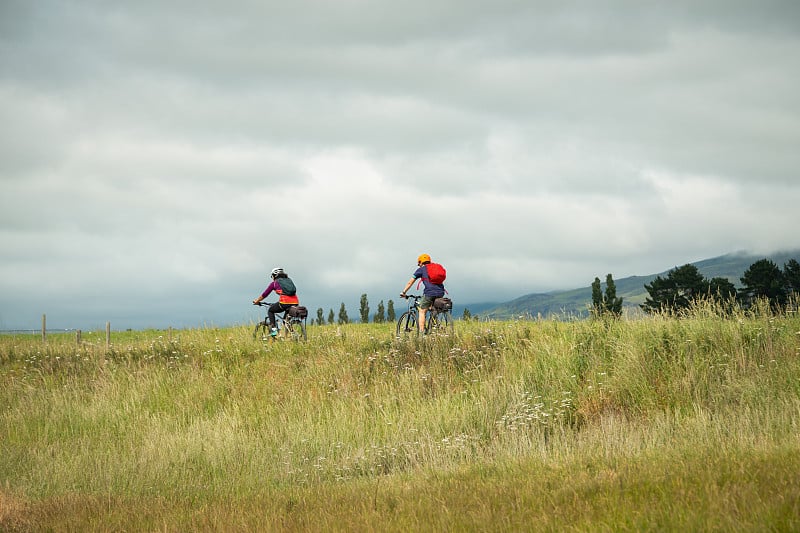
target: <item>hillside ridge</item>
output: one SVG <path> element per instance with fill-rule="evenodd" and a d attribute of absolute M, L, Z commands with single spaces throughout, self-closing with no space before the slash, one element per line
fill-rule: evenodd
<path fill-rule="evenodd" d="M 587 286 L 573 289 L 528 294 L 484 310 L 480 316 L 496 319 L 505 319 L 523 316 L 541 317 L 560 316 L 586 316 L 592 300 L 591 284 L 592 280 L 587 280 Z M 700 273 L 707 278 L 721 277 L 726 278 L 739 288 L 740 278 L 753 263 L 764 258 L 771 260 L 781 268 L 792 258 L 800 260 L 800 250 L 791 250 L 759 255 L 743 251 L 739 251 L 711 258 L 689 263 L 697 267 Z M 669 271 L 683 265 L 674 265 L 666 270 L 650 275 L 636 275 L 614 280 L 618 296 L 624 298 L 624 306 L 636 308 L 643 303 L 648 294 L 643 285 L 651 283 L 657 276 L 666 277 Z M 600 276 L 605 288 L 604 275 Z"/>

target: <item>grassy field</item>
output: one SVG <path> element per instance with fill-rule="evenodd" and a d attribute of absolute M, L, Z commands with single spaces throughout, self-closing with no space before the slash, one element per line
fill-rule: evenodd
<path fill-rule="evenodd" d="M 0 336 L 0 531 L 239 531 L 284 530 L 343 531 L 475 530 L 480 531 L 800 531 L 800 317 L 796 314 L 775 316 L 767 310 L 725 317 L 703 305 L 686 318 L 660 317 L 613 321 L 457 322 L 455 335 L 406 341 L 394 340 L 392 325 L 311 326 L 307 343 L 253 341 L 249 327 L 166 331 L 116 332 L 107 348 L 104 333 L 84 334 L 80 346 L 73 335 Z"/>

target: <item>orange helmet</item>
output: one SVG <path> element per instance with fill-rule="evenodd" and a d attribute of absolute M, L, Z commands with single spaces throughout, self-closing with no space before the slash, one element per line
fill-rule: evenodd
<path fill-rule="evenodd" d="M 431 258 L 429 254 L 422 253 L 418 258 L 418 263 L 420 263 L 431 262 Z"/>

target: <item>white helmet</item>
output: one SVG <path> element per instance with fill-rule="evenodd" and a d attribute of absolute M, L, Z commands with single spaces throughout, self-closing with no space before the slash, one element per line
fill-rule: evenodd
<path fill-rule="evenodd" d="M 284 269 L 280 267 L 275 267 L 271 272 L 271 277 L 274 278 L 278 275 L 284 273 Z"/>

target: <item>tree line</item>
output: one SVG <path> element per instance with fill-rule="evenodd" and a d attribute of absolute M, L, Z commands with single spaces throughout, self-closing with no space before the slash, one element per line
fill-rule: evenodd
<path fill-rule="evenodd" d="M 689 264 L 670 270 L 665 277 L 657 276 L 651 283 L 643 285 L 649 295 L 639 307 L 649 314 L 664 312 L 678 313 L 688 308 L 695 302 L 702 299 L 711 300 L 726 304 L 735 302 L 747 309 L 759 300 L 766 300 L 775 309 L 782 309 L 800 294 L 800 263 L 795 259 L 789 260 L 782 269 L 772 261 L 765 258 L 752 263 L 740 279 L 741 287 L 737 289 L 727 278 L 721 277 L 705 278 L 696 266 Z M 605 315 L 620 316 L 622 311 L 622 298 L 616 297 L 616 289 L 612 276 L 608 274 L 606 280 L 606 289 L 603 293 L 599 278 L 595 278 L 592 287 L 592 314 L 596 316 Z"/>
<path fill-rule="evenodd" d="M 326 317 L 323 308 L 317 308 L 317 315 L 313 322 L 318 325 L 323 325 L 327 324 L 331 325 L 336 324 L 340 325 L 350 323 L 350 319 L 345 304 L 342 302 L 339 309 L 338 315 L 334 315 L 334 310 L 330 309 Z M 376 311 L 372 317 L 372 321 L 376 323 L 393 322 L 396 318 L 393 300 L 390 299 L 385 306 L 382 299 L 378 305 Z M 359 314 L 361 323 L 370 322 L 370 309 L 367 294 L 362 294 L 360 304 Z"/>
<path fill-rule="evenodd" d="M 385 306 L 383 300 L 380 301 L 374 314 L 370 316 L 370 308 L 367 293 L 361 294 L 359 313 L 360 323 L 367 323 L 371 321 L 374 323 L 394 322 L 397 318 L 393 300 L 389 299 Z M 326 316 L 323 308 L 317 308 L 316 319 L 312 319 L 312 323 L 318 325 L 331 325 L 335 324 L 340 325 L 350 323 L 350 319 L 345 304 L 341 303 L 337 316 L 331 308 Z M 474 318 L 471 314 L 469 310 L 464 308 L 463 320 L 470 320 Z"/>

